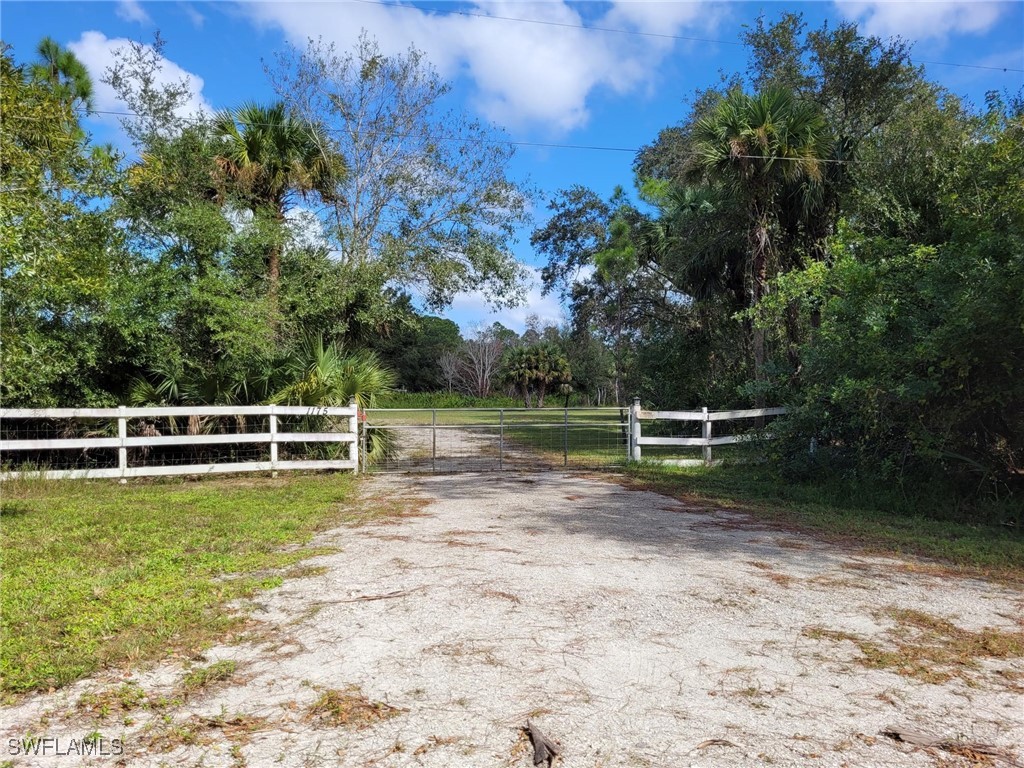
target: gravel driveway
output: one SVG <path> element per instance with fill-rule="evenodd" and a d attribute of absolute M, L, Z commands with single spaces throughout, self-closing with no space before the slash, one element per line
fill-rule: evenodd
<path fill-rule="evenodd" d="M 49 710 L 48 733 L 80 737 L 91 729 L 123 738 L 128 765 L 279 766 L 530 766 L 532 754 L 520 729 L 529 717 L 563 747 L 563 766 L 974 766 L 966 741 L 1001 749 L 993 765 L 1005 764 L 1024 739 L 1024 663 L 1018 658 L 934 655 L 939 645 L 976 648 L 969 640 L 1005 638 L 1024 629 L 1021 592 L 993 584 L 933 575 L 900 561 L 846 553 L 807 537 L 759 525 L 742 513 L 693 507 L 657 494 L 628 490 L 610 481 L 557 473 L 368 478 L 367 494 L 405 500 L 412 512 L 404 518 L 327 532 L 317 543 L 342 550 L 306 562 L 321 567 L 261 596 L 253 611 L 261 627 L 254 639 L 212 648 L 205 662 L 236 661 L 230 678 L 193 695 L 180 705 L 151 706 L 129 714 L 116 710 L 99 720 L 63 715 L 86 692 L 104 694 L 125 681 L 114 677 L 84 681 L 56 695 L 35 697 L 6 712 L 4 737 L 24 735 Z M 180 687 L 183 664 L 171 662 L 132 678 L 151 699 Z M 879 735 L 893 723 L 952 739 L 944 748 L 919 749 Z M 112 765 L 115 758 L 92 758 L 79 763 Z M 49 765 L 69 766 L 74 758 L 54 758 Z"/>

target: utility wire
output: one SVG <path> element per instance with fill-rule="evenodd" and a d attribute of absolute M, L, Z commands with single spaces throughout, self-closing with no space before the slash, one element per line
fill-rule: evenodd
<path fill-rule="evenodd" d="M 484 14 L 466 11 L 417 6 L 388 0 L 347 0 L 351 2 L 447 15 L 454 15 L 495 20 L 584 30 L 645 37 L 738 46 L 745 46 L 743 42 L 633 30 L 585 25 L 545 20 Z M 918 60 L 920 64 L 976 69 L 1009 73 L 1024 73 L 1024 68 L 1008 67 L 924 60 Z"/>
<path fill-rule="evenodd" d="M 502 144 L 535 148 L 548 148 L 637 154 L 642 148 L 535 142 L 531 142 L 508 139 L 450 136 L 427 136 L 426 138 L 433 141 L 448 141 L 452 142 Z M 811 161 L 834 164 L 847 164 L 861 162 L 857 160 L 844 160 L 825 158 L 814 158 L 750 155 L 730 155 L 736 159 L 750 159 L 810 162 Z M 95 114 L 140 118 L 145 117 L 136 113 L 104 110 L 92 110 L 82 115 Z M 181 117 L 180 120 L 199 123 L 203 122 L 203 118 Z M 346 133 L 345 129 L 333 128 L 323 128 L 328 133 Z M 406 138 L 413 134 L 390 134 L 389 138 Z M 274 127 L 270 124 L 255 123 L 246 124 L 255 127 Z"/>
<path fill-rule="evenodd" d="M 412 10 L 425 11 L 443 15 L 454 15 L 540 25 L 628 35 L 717 44 L 743 46 L 742 42 L 687 36 L 614 28 L 591 26 L 546 20 L 502 16 L 464 11 L 435 8 L 426 8 L 385 0 L 348 0 L 353 2 Z"/>
<path fill-rule="evenodd" d="M 469 143 L 505 144 L 519 146 L 542 148 L 571 149 L 596 151 L 636 153 L 640 149 L 629 147 L 623 147 L 536 142 L 532 142 L 509 139 L 451 136 L 435 136 L 431 135 L 423 138 L 436 141 L 447 141 Z M 135 118 L 142 118 L 146 116 L 135 113 L 121 111 L 99 110 L 91 110 L 79 113 L 83 115 L 96 114 Z M 344 129 L 324 127 L 325 132 L 342 134 L 348 132 Z M 203 122 L 203 118 L 189 117 L 176 118 L 183 121 L 199 123 Z M 415 134 L 395 134 L 389 134 L 389 138 L 407 138 Z M 270 124 L 257 123 L 246 123 L 254 127 L 274 127 Z"/>

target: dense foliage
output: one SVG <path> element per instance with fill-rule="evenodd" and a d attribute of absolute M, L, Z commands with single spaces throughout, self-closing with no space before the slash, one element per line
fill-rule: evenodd
<path fill-rule="evenodd" d="M 545 286 L 570 298 L 574 332 L 600 339 L 612 365 L 617 398 L 632 392 L 660 406 L 787 404 L 790 414 L 773 425 L 777 458 L 789 472 L 806 477 L 827 471 L 906 484 L 935 483 L 968 496 L 1002 496 L 1024 485 L 1024 105 L 1020 98 L 992 96 L 977 110 L 923 77 L 902 42 L 862 36 L 853 23 L 808 31 L 799 15 L 785 14 L 772 24 L 762 19 L 747 33 L 750 67 L 695 95 L 688 115 L 638 154 L 635 165 L 638 204 L 619 192 L 608 201 L 577 185 L 552 198 L 550 220 L 534 232 L 533 243 L 547 258 Z"/>
<path fill-rule="evenodd" d="M 345 58 L 323 48 L 285 56 L 272 77 L 282 88 L 282 101 L 269 104 L 245 103 L 216 115 L 188 114 L 189 82 L 165 82 L 159 37 L 152 46 L 134 42 L 119 51 L 103 78 L 127 106 L 123 127 L 133 147 L 123 153 L 92 145 L 80 122 L 90 107 L 93 84 L 76 56 L 47 39 L 39 45 L 39 61 L 24 66 L 5 48 L 2 59 L 3 264 L 2 401 L 7 406 L 80 406 L 134 402 L 282 402 L 370 395 L 398 386 L 416 389 L 442 387 L 438 357 L 463 343 L 455 324 L 416 313 L 408 295 L 414 289 L 440 309 L 461 289 L 485 288 L 499 304 L 516 296 L 523 275 L 508 246 L 513 227 L 521 220 L 527 194 L 505 175 L 512 149 L 493 140 L 498 130 L 440 112 L 438 104 L 448 88 L 418 50 L 386 57 L 366 38 Z M 428 141 L 432 133 L 453 131 L 469 139 L 457 153 Z M 350 108 L 374 114 L 373 126 L 360 118 L 358 136 L 349 131 Z M 311 98 L 312 92 L 331 92 L 325 103 Z M 414 184 L 413 169 L 433 184 Z M 321 68 L 314 57 L 328 57 L 333 66 Z M 400 148 L 392 131 L 408 133 Z"/>

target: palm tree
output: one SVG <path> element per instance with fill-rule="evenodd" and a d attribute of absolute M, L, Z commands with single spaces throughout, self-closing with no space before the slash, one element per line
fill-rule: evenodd
<path fill-rule="evenodd" d="M 533 368 L 529 349 L 523 345 L 510 348 L 506 353 L 503 363 L 502 379 L 507 383 L 515 387 L 520 393 L 523 398 L 525 408 L 531 408 L 530 386 L 533 378 Z"/>
<path fill-rule="evenodd" d="M 533 363 L 533 381 L 535 385 L 537 394 L 537 408 L 543 408 L 546 393 L 549 387 L 553 385 L 557 386 L 569 383 L 572 378 L 568 360 L 556 346 L 549 342 L 542 342 L 533 346 L 529 350 Z"/>
<path fill-rule="evenodd" d="M 707 301 L 722 297 L 737 311 L 746 305 L 744 271 L 747 258 L 744 238 L 730 226 L 738 213 L 742 215 L 730 193 L 720 186 L 675 184 L 656 202 L 661 212 L 657 218 L 642 223 L 638 229 L 638 246 L 671 280 L 674 287 L 697 301 Z"/>
<path fill-rule="evenodd" d="M 87 69 L 72 51 L 62 47 L 50 37 L 44 37 L 37 46 L 39 60 L 30 66 L 30 73 L 33 80 L 48 85 L 58 97 L 62 101 L 73 107 L 81 107 L 88 111 L 92 110 L 94 93 L 93 84 Z"/>
<path fill-rule="evenodd" d="M 396 376 L 392 370 L 382 365 L 374 353 L 366 351 L 345 352 L 337 343 L 327 344 L 319 333 L 306 336 L 294 350 L 275 364 L 270 375 L 270 386 L 273 390 L 268 399 L 269 403 L 308 406 L 344 406 L 354 399 L 360 409 L 372 407 L 376 397 L 392 391 L 396 383 Z"/>
<path fill-rule="evenodd" d="M 251 103 L 217 116 L 214 132 L 224 141 L 223 151 L 215 158 L 221 175 L 255 215 L 268 214 L 283 225 L 293 195 L 305 197 L 315 192 L 324 200 L 333 197 L 336 181 L 345 174 L 345 162 L 333 148 L 322 126 L 295 119 L 289 114 L 282 102 L 267 106 Z M 277 242 L 268 249 L 266 269 L 267 287 L 276 318 L 281 248 Z"/>
<path fill-rule="evenodd" d="M 821 159 L 828 150 L 828 136 L 825 122 L 818 108 L 783 89 L 769 89 L 752 96 L 734 90 L 720 102 L 713 112 L 696 123 L 693 130 L 694 148 L 697 160 L 693 175 L 703 181 L 721 185 L 739 201 L 746 213 L 747 262 L 744 269 L 748 307 L 753 307 L 764 297 L 771 268 L 777 268 L 774 238 L 778 229 L 779 209 L 785 192 L 801 187 L 807 192 L 802 199 L 813 200 L 812 188 L 821 181 L 823 164 Z M 765 353 L 764 330 L 755 326 L 752 335 L 755 378 L 763 382 Z M 763 405 L 764 396 L 758 396 L 758 406 Z"/>
<path fill-rule="evenodd" d="M 269 385 L 277 388 L 268 399 L 270 403 L 307 406 L 347 406 L 353 399 L 360 411 L 373 407 L 377 397 L 392 392 L 398 379 L 393 371 L 382 364 L 373 352 L 364 351 L 346 352 L 338 343 L 326 344 L 321 334 L 306 335 L 300 345 L 270 368 Z M 364 431 L 366 459 L 372 463 L 387 460 L 397 455 L 397 445 L 393 430 L 376 428 Z M 316 431 L 325 417 L 306 417 L 300 425 L 300 431 Z M 337 451 L 342 446 L 319 445 L 315 449 Z"/>
<path fill-rule="evenodd" d="M 136 379 L 131 385 L 129 397 L 131 405 L 234 405 L 259 403 L 310 406 L 347 406 L 353 399 L 361 410 L 372 406 L 376 398 L 393 390 L 397 379 L 394 372 L 382 365 L 373 352 L 346 352 L 337 344 L 326 344 L 320 334 L 304 336 L 300 344 L 284 355 L 249 366 L 247 374 L 223 358 L 213 365 L 190 371 L 175 371 L 169 368 L 155 369 L 150 378 Z M 371 461 L 386 458 L 394 452 L 394 436 L 387 430 L 376 429 L 368 436 L 367 447 Z M 187 431 L 190 435 L 231 428 L 230 417 L 211 417 L 189 416 Z M 321 429 L 324 418 L 332 421 L 334 417 L 313 416 L 303 419 L 298 431 L 312 432 Z M 246 416 L 236 416 L 232 432 L 244 433 L 247 427 Z M 169 429 L 176 433 L 178 425 L 168 418 Z"/>

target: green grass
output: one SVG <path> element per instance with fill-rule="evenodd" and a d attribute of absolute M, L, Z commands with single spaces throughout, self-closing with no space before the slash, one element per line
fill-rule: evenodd
<path fill-rule="evenodd" d="M 206 667 L 198 667 L 190 669 L 183 678 L 182 686 L 187 695 L 203 690 L 216 683 L 230 679 L 236 671 L 238 665 L 232 660 L 223 660 L 212 664 Z"/>
<path fill-rule="evenodd" d="M 1024 532 L 1012 527 L 970 522 L 961 518 L 965 515 L 950 498 L 923 491 L 914 497 L 878 483 L 822 482 L 796 482 L 783 480 L 767 465 L 749 464 L 713 467 L 667 467 L 639 463 L 626 469 L 636 486 L 694 501 L 742 509 L 755 517 L 877 553 L 920 556 L 940 561 L 946 568 L 969 575 L 988 577 L 1024 585 Z"/>
<path fill-rule="evenodd" d="M 523 403 L 521 399 L 498 395 L 482 398 L 459 393 L 437 392 L 394 392 L 378 397 L 375 407 L 386 408 L 505 408 L 523 407 Z"/>
<path fill-rule="evenodd" d="M 2 489 L 2 576 L 0 664 L 6 693 L 61 687 L 100 668 L 159 657 L 174 649 L 197 650 L 240 622 L 238 614 L 223 610 L 223 603 L 281 583 L 281 576 L 273 572 L 318 552 L 306 545 L 316 531 L 360 516 L 352 507 L 355 480 L 349 475 L 309 475 L 276 479 L 256 478 L 141 483 L 24 481 L 5 483 Z"/>

